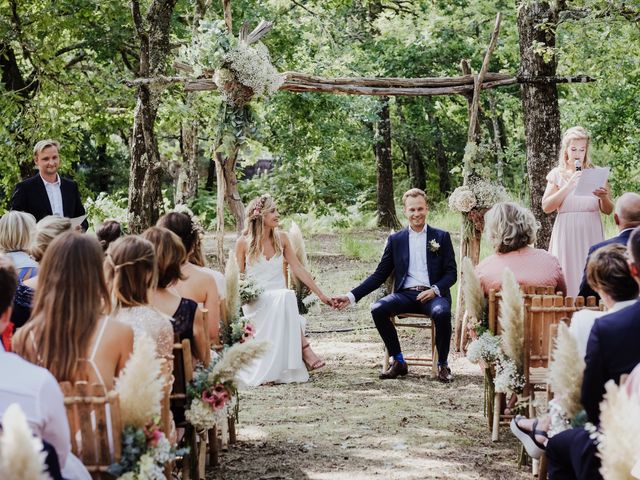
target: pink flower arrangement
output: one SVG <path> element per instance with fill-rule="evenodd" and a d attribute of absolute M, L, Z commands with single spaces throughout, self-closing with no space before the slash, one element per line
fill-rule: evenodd
<path fill-rule="evenodd" d="M 253 338 L 254 334 L 254 329 L 253 325 L 248 323 L 244 326 L 244 330 L 242 336 L 239 343 L 243 343 L 251 338 Z"/>
<path fill-rule="evenodd" d="M 164 437 L 164 433 L 160 430 L 159 426 L 152 422 L 151 422 L 145 426 L 144 429 L 145 436 L 147 440 L 147 444 L 151 447 L 155 448 L 158 444 L 160 440 Z"/>
<path fill-rule="evenodd" d="M 212 388 L 208 390 L 203 391 L 201 398 L 203 402 L 209 405 L 212 410 L 218 410 L 224 407 L 225 405 L 231 398 L 229 393 L 225 386 L 221 384 L 217 384 Z"/>

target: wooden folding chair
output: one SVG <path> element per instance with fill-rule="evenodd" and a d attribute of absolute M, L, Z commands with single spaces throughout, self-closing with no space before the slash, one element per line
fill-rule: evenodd
<path fill-rule="evenodd" d="M 122 427 L 118 394 L 114 391 L 106 392 L 102 384 L 90 384 L 85 381 L 80 381 L 73 384 L 63 381 L 60 386 L 64 396 L 64 401 L 71 434 L 71 450 L 80 459 L 94 479 L 110 479 L 114 477 L 106 473 L 111 464 L 119 462 L 121 457 Z"/>
<path fill-rule="evenodd" d="M 404 357 L 407 365 L 416 366 L 423 366 L 430 367 L 432 377 L 436 378 L 438 373 L 437 368 L 438 357 L 435 340 L 436 334 L 434 322 L 426 315 L 416 313 L 398 314 L 399 315 L 389 318 L 396 328 L 410 328 L 422 330 L 430 330 L 430 335 L 431 343 L 430 354 L 424 354 L 408 355 Z M 390 364 L 389 360 L 390 356 L 388 350 L 385 345 L 383 361 L 382 364 L 383 372 L 389 368 Z"/>

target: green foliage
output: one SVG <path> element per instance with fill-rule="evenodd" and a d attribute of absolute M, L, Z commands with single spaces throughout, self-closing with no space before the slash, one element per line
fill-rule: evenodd
<path fill-rule="evenodd" d="M 377 243 L 371 240 L 365 240 L 354 236 L 350 234 L 351 235 L 345 235 L 341 237 L 341 250 L 346 256 L 360 260 L 370 261 L 380 258 L 381 254 Z"/>

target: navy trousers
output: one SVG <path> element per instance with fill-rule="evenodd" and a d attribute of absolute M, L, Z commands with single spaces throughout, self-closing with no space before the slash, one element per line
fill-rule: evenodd
<path fill-rule="evenodd" d="M 597 480 L 603 478 L 599 472 L 600 460 L 597 456 L 597 447 L 584 428 L 572 428 L 556 435 L 549 439 L 546 448 L 546 454 L 548 461 L 548 479 L 553 480 Z"/>
<path fill-rule="evenodd" d="M 401 353 L 401 349 L 396 329 L 391 321 L 391 317 L 401 313 L 418 313 L 428 315 L 434 323 L 436 332 L 436 344 L 439 365 L 446 365 L 450 347 L 452 329 L 451 324 L 451 305 L 448 299 L 441 297 L 436 297 L 425 303 L 419 302 L 416 298 L 421 292 L 410 290 L 402 290 L 386 296 L 372 305 L 371 312 L 376 327 L 386 346 L 388 351 L 391 356 Z"/>

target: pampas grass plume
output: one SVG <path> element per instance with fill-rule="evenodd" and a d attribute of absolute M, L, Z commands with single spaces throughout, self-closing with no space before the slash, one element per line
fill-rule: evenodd
<path fill-rule="evenodd" d="M 522 372 L 524 362 L 523 353 L 524 331 L 524 300 L 522 292 L 513 272 L 508 269 L 504 270 L 501 294 L 499 321 L 503 331 L 502 338 L 502 347 L 504 352 L 510 359 L 514 361 L 519 372 Z"/>
<path fill-rule="evenodd" d="M 600 441 L 598 448 L 602 462 L 600 472 L 606 480 L 632 480 L 631 470 L 640 458 L 640 412 L 640 398 L 637 392 L 630 395 L 624 389 L 617 386 L 611 379 L 605 386 L 606 392 L 603 401 L 600 406 L 600 428 L 602 433 L 599 437 Z"/>
<path fill-rule="evenodd" d="M 577 343 L 574 337 L 572 336 L 568 327 L 565 323 L 560 323 L 553 353 L 553 359 L 549 367 L 549 382 L 554 393 L 556 394 L 555 399 L 560 405 L 569 418 L 573 418 L 576 414 L 582 410 L 581 399 L 581 388 L 583 375 L 585 364 L 584 360 L 579 353 Z"/>
<path fill-rule="evenodd" d="M 270 342 L 265 341 L 252 340 L 244 343 L 237 343 L 224 352 L 222 358 L 214 367 L 209 375 L 210 380 L 214 380 L 220 383 L 228 381 L 233 381 L 238 371 L 248 366 L 251 362 L 264 354 L 270 346 Z"/>
<path fill-rule="evenodd" d="M 46 455 L 42 450 L 43 446 L 41 440 L 33 436 L 28 424 L 24 413 L 18 404 L 14 403 L 7 408 L 2 418 L 2 426 L 3 430 L 0 436 L 0 477 L 4 480 L 42 480 L 50 478 L 45 472 L 45 459 Z"/>
<path fill-rule="evenodd" d="M 226 302 L 226 306 L 230 321 L 236 317 L 240 308 L 239 288 L 240 278 L 240 273 L 237 261 L 233 250 L 230 250 L 228 259 L 225 270 L 225 278 L 227 295 Z"/>
<path fill-rule="evenodd" d="M 462 261 L 463 294 L 466 309 L 469 315 L 473 317 L 478 321 L 482 319 L 484 311 L 486 307 L 486 302 L 479 278 L 476 274 L 471 260 L 465 256 Z"/>
<path fill-rule="evenodd" d="M 143 427 L 156 416 L 160 415 L 163 392 L 162 360 L 157 356 L 154 342 L 146 335 L 142 335 L 136 340 L 133 352 L 120 376 L 116 379 L 115 390 L 119 393 L 122 422 L 124 426 L 129 425 L 139 428 Z"/>

